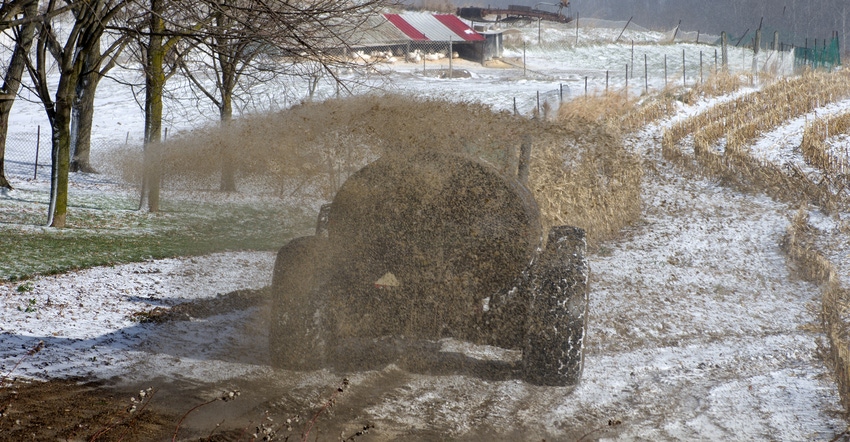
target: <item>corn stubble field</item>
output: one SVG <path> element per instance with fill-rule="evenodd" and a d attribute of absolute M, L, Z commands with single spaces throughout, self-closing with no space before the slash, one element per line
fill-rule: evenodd
<path fill-rule="evenodd" d="M 64 414 L 85 423 L 73 431 L 58 424 L 51 436 L 73 433 L 78 440 L 216 440 L 296 440 L 309 433 L 309 440 L 482 440 L 519 438 L 524 440 L 669 439 L 783 439 L 834 440 L 847 429 L 842 413 L 850 407 L 850 317 L 848 252 L 850 185 L 845 137 L 850 127 L 850 111 L 808 120 L 799 150 L 804 163 L 778 163 L 755 154 L 750 147 L 766 134 L 825 105 L 850 98 L 850 72 L 842 71 L 760 80 L 762 87 L 752 89 L 750 76 L 717 75 L 690 90 L 668 89 L 643 97 L 614 94 L 577 98 L 564 104 L 548 122 L 495 112 L 482 105 L 388 95 L 370 95 L 299 105 L 285 112 L 237 121 L 227 132 L 203 131 L 170 141 L 164 181 L 199 192 L 217 186 L 218 163 L 209 161 L 222 149 L 234 149 L 241 190 L 271 198 L 284 198 L 315 211 L 318 202 L 329 200 L 347 176 L 388 150 L 400 147 L 447 149 L 477 156 L 511 174 L 518 146 L 530 138 L 533 144 L 530 183 L 547 226 L 567 224 L 586 228 L 592 255 L 591 307 L 584 381 L 575 389 L 533 387 L 492 373 L 466 373 L 463 367 L 419 367 L 400 363 L 356 373 L 319 372 L 303 374 L 267 369 L 217 384 L 170 379 L 154 395 L 143 393 L 152 380 L 140 377 L 143 367 L 129 375 L 130 384 L 114 381 L 75 387 L 54 380 L 52 390 L 69 392 L 37 406 L 32 399 L 49 397 L 43 384 L 15 381 L 13 395 L 0 391 L 0 432 L 21 439 L 45 427 L 19 408 L 50 416 Z M 240 318 L 253 341 L 236 339 L 225 347 L 245 363 L 268 364 L 265 343 L 267 293 L 260 289 L 215 308 L 247 311 Z M 795 390 L 823 391 L 822 410 L 795 409 Z M 139 183 L 137 157 L 116 150 L 124 180 Z M 141 312 L 168 337 L 172 319 L 161 312 Z M 133 401 L 135 414 L 126 412 L 125 391 L 141 392 Z M 198 318 L 202 302 L 182 306 Z M 770 274 L 787 265 L 787 273 Z"/>

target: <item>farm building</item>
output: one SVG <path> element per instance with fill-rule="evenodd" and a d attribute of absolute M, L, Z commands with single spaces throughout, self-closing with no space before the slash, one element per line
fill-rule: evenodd
<path fill-rule="evenodd" d="M 480 62 L 501 56 L 501 33 L 482 34 L 477 32 L 456 16 L 451 14 L 437 14 L 417 12 L 405 12 L 400 14 L 386 13 L 372 18 L 365 23 L 349 44 L 359 56 L 370 57 L 376 53 L 392 57 L 401 57 L 410 62 L 418 62 L 424 59 L 436 60 L 454 53 L 465 59 Z"/>

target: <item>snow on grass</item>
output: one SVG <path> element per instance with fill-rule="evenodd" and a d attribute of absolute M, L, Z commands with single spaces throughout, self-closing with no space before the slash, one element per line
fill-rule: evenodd
<path fill-rule="evenodd" d="M 579 387 L 538 389 L 515 381 L 487 382 L 462 376 L 422 377 L 397 388 L 367 411 L 377 420 L 392 428 L 443 428 L 452 436 L 485 431 L 485 426 L 505 438 L 515 429 L 526 438 L 550 435 L 578 438 L 570 429 L 599 429 L 596 435 L 628 440 L 771 440 L 828 440 L 845 429 L 835 385 L 817 354 L 818 333 L 811 332 L 819 299 L 818 287 L 793 279 L 778 246 L 790 215 L 789 209 L 766 198 L 739 194 L 708 181 L 684 179 L 664 168 L 648 178 L 644 196 L 647 208 L 643 221 L 626 231 L 624 238 L 605 245 L 605 252 L 592 256 L 591 304 L 584 373 Z"/>
<path fill-rule="evenodd" d="M 140 323 L 134 314 L 191 300 L 210 297 L 240 289 L 258 289 L 270 284 L 273 254 L 268 252 L 232 252 L 184 259 L 176 258 L 75 271 L 60 275 L 39 277 L 22 282 L 0 282 L 0 296 L 3 300 L 0 310 L 0 373 L 6 374 L 23 355 L 39 341 L 45 341 L 45 348 L 16 369 L 13 375 L 46 379 L 60 377 L 87 376 L 115 376 L 139 359 L 147 359 L 146 353 L 131 351 L 139 340 L 143 340 L 153 325 Z M 193 336 L 199 340 L 211 337 L 207 334 Z"/>
<path fill-rule="evenodd" d="M 750 146 L 751 155 L 755 158 L 760 158 L 778 165 L 793 165 L 799 167 L 807 176 L 818 177 L 822 175 L 822 171 L 809 165 L 804 159 L 800 150 L 806 125 L 819 118 L 827 118 L 835 114 L 846 112 L 850 107 L 850 99 L 845 99 L 830 103 L 804 115 L 788 120 L 778 127 L 760 136 L 758 140 Z M 820 181 L 816 177 L 815 182 Z"/>
<path fill-rule="evenodd" d="M 846 429 L 834 381 L 817 355 L 818 288 L 791 277 L 778 245 L 794 209 L 760 196 L 737 193 L 709 180 L 684 178 L 659 160 L 661 127 L 731 97 L 721 97 L 682 107 L 679 116 L 646 129 L 629 143 L 657 170 L 646 175 L 643 219 L 590 257 L 592 274 L 590 314 L 583 381 L 576 389 L 535 387 L 509 377 L 492 379 L 467 373 L 428 374 L 407 372 L 394 365 L 350 374 L 354 398 L 361 385 L 364 404 L 350 424 L 367 419 L 385 436 L 419 434 L 450 438 L 491 435 L 496 439 L 578 439 L 582 437 L 634 440 L 829 440 Z M 115 377 L 138 382 L 160 377 L 200 383 L 255 383 L 280 390 L 281 400 L 312 398 L 339 378 L 329 371 L 298 373 L 268 368 L 267 335 L 262 307 L 162 324 L 140 324 L 132 315 L 241 289 L 258 289 L 271 283 L 272 252 L 240 252 L 94 268 L 0 285 L 0 374 L 43 379 L 78 376 L 106 379 Z M 530 51 L 534 69 L 549 72 L 551 79 L 519 78 L 517 70 L 475 69 L 470 79 L 439 80 L 400 66 L 398 88 L 424 95 L 484 101 L 501 110 L 511 110 L 514 96 L 556 89 L 562 81 L 571 83 L 573 97 L 584 74 L 593 73 L 595 91 L 605 87 L 600 72 L 625 63 L 631 48 L 607 45 L 564 50 L 548 60 L 545 51 Z M 787 161 L 802 123 L 796 119 L 762 137 L 752 148 L 772 161 Z M 99 125 L 108 136 L 123 137 L 123 129 L 138 126 L 140 114 L 110 97 L 110 110 L 117 121 Z M 510 360 L 517 355 L 455 341 L 445 341 L 442 353 L 463 353 L 475 360 Z M 22 183 L 16 192 L 2 197 L 45 201 L 36 188 Z M 681 53 L 681 46 L 665 46 L 652 53 L 655 60 Z M 838 231 L 835 221 L 817 218 L 816 225 Z M 41 340 L 46 349 L 28 358 L 24 355 Z M 831 106 L 829 113 L 850 106 L 846 101 Z M 654 87 L 660 87 L 658 68 L 654 69 Z M 98 95 L 113 97 L 107 85 Z M 21 123 L 32 114 L 16 114 Z"/>

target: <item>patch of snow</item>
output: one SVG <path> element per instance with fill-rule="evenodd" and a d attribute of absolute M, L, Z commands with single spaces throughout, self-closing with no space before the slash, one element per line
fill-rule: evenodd
<path fill-rule="evenodd" d="M 591 300 L 584 375 L 577 388 L 539 388 L 514 379 L 487 379 L 474 373 L 437 375 L 408 373 L 395 366 L 348 374 L 353 386 L 372 386 L 357 417 L 378 423 L 379 432 L 401 438 L 415 430 L 434 431 L 449 439 L 491 434 L 497 439 L 578 439 L 584 436 L 606 440 L 829 440 L 846 429 L 835 384 L 817 353 L 819 288 L 791 277 L 778 243 L 795 210 L 761 196 L 737 193 L 709 180 L 683 178 L 659 159 L 662 128 L 735 96 L 731 95 L 681 106 L 678 116 L 647 128 L 628 143 L 657 168 L 646 177 L 643 217 L 618 240 L 605 245 L 606 252 L 591 256 Z M 274 253 L 235 252 L 102 267 L 0 285 L 0 375 L 44 379 L 78 376 L 143 381 L 157 377 L 200 383 L 255 383 L 316 400 L 314 394 L 340 378 L 327 370 L 301 373 L 269 368 L 264 310 L 254 308 L 197 319 L 145 325 L 133 320 L 133 314 L 237 290 L 262 288 L 270 283 Z M 620 70 L 632 61 L 630 44 L 607 44 L 569 48 L 532 47 L 526 55 L 532 73 L 525 78 L 518 69 L 488 69 L 456 63 L 473 74 L 467 79 L 435 79 L 417 72 L 422 67 L 400 62 L 388 67 L 398 89 L 422 95 L 486 102 L 498 110 L 512 110 L 518 96 L 520 113 L 529 114 L 538 92 L 549 98 L 566 86 L 567 98 L 582 94 L 586 77 L 591 91 L 604 91 L 607 71 L 612 89 L 626 86 Z M 123 141 L 126 132 L 141 133 L 142 115 L 129 93 L 107 77 L 98 91 L 96 133 L 105 139 Z M 666 55 L 674 73 L 685 49 L 688 83 L 698 79 L 698 53 L 707 47 L 688 45 L 640 45 L 635 51 L 640 62 L 644 51 L 652 61 L 650 88 L 663 88 L 663 60 Z M 791 121 L 758 139 L 752 149 L 770 162 L 797 161 L 798 138 L 806 117 Z M 459 353 L 484 361 L 516 361 L 517 353 L 450 340 L 441 341 L 443 353 Z M 12 127 L 27 132 L 44 123 L 40 106 L 21 102 L 16 104 Z M 194 127 L 203 121 L 204 112 L 186 104 L 172 115 L 174 126 Z M 15 177 L 17 190 L 0 196 L 8 198 L 43 188 L 46 178 L 30 182 L 24 173 Z M 81 174 L 74 174 L 75 185 L 100 191 L 121 190 L 118 184 L 87 182 Z M 840 223 L 827 216 L 812 215 L 812 223 L 819 229 L 838 231 Z M 744 50 L 734 50 L 729 58 L 746 70 L 752 65 Z M 817 112 L 835 112 L 850 107 L 850 101 L 842 101 Z M 25 356 L 40 340 L 46 344 L 41 353 Z M 643 89 L 638 75 L 630 87 L 635 94 Z"/>

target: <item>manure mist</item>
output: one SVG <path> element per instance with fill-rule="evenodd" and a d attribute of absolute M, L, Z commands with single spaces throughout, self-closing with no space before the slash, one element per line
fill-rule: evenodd
<path fill-rule="evenodd" d="M 117 350 L 104 348 L 116 335 L 106 332 L 82 353 L 112 364 L 97 373 L 117 374 L 144 389 L 164 378 L 158 398 L 177 417 L 237 386 L 242 393 L 236 402 L 218 401 L 192 412 L 179 429 L 182 438 L 237 439 L 258 422 L 277 431 L 276 438 L 297 437 L 313 422 L 322 435 L 352 435 L 371 427 L 370 440 L 579 439 L 587 435 L 626 439 L 761 438 L 830 439 L 847 426 L 837 415 L 832 385 L 816 354 L 808 306 L 817 300 L 817 288 L 791 279 L 776 243 L 785 226 L 786 207 L 697 178 L 687 177 L 660 159 L 658 128 L 647 127 L 625 145 L 620 134 L 668 115 L 725 87 L 719 83 L 696 96 L 673 90 L 631 101 L 615 95 L 566 102 L 550 121 L 527 120 L 480 105 L 386 95 L 363 96 L 298 106 L 288 111 L 245 119 L 226 130 L 200 130 L 174 138 L 167 144 L 164 185 L 173 204 L 202 204 L 188 200 L 217 199 L 232 204 L 252 198 L 264 205 L 297 203 L 313 222 L 320 205 L 335 196 L 350 176 L 369 164 L 403 150 L 474 156 L 504 174 L 515 173 L 520 146 L 529 139 L 533 148 L 529 183 L 544 226 L 567 224 L 586 227 L 590 244 L 600 247 L 592 256 L 591 326 L 582 381 L 575 389 L 542 387 L 517 380 L 522 351 L 449 338 L 416 342 L 415 333 L 443 322 L 442 310 L 475 317 L 468 304 L 492 308 L 481 299 L 458 299 L 447 308 L 420 290 L 415 298 L 391 299 L 376 310 L 387 317 L 387 306 L 400 307 L 386 325 L 404 323 L 402 334 L 362 345 L 345 346 L 321 370 L 270 369 L 271 294 L 265 289 L 273 272 L 270 252 L 236 269 L 231 254 L 210 262 L 205 256 L 172 271 L 153 261 L 123 268 L 122 279 L 105 269 L 103 299 L 114 297 L 116 278 L 127 285 L 137 309 L 158 304 L 172 307 L 156 326 L 114 325 L 144 343 L 127 351 L 144 353 L 106 359 Z M 462 290 L 475 280 L 414 249 L 409 255 L 415 269 L 436 268 L 428 278 L 452 277 L 445 290 Z M 219 194 L 222 148 L 236 152 L 237 193 Z M 411 280 L 399 272 L 375 273 L 374 280 L 385 294 Z M 210 279 L 226 273 L 246 290 L 217 296 Z M 431 181 L 418 181 L 425 199 L 436 199 Z M 135 318 L 159 321 L 154 308 Z M 306 340 L 295 341 L 309 355 L 315 348 Z M 606 242 L 631 223 L 627 236 Z M 186 285 L 165 288 L 166 276 Z M 59 307 L 38 304 L 43 315 Z M 44 299 L 42 292 L 16 295 Z M 463 215 L 466 205 L 449 207 Z M 327 255 L 317 254 L 315 262 L 326 262 Z M 104 308 L 90 309 L 102 317 Z"/>
<path fill-rule="evenodd" d="M 175 201 L 211 198 L 224 202 L 256 197 L 271 205 L 277 199 L 302 206 L 306 213 L 315 213 L 318 206 L 333 199 L 348 179 L 379 158 L 385 158 L 379 178 L 359 179 L 362 190 L 351 184 L 344 199 L 357 200 L 377 191 L 351 210 L 400 213 L 399 225 L 386 231 L 374 230 L 368 215 L 350 227 L 348 237 L 330 239 L 334 247 L 309 252 L 310 269 L 286 280 L 300 288 L 312 284 L 322 290 L 346 291 L 332 310 L 337 335 L 352 337 L 367 334 L 402 331 L 398 338 L 366 345 L 365 354 L 333 355 L 335 365 L 351 366 L 342 359 L 393 362 L 414 348 L 433 365 L 439 346 L 422 346 L 406 339 L 418 335 L 456 337 L 475 342 L 502 341 L 515 348 L 517 337 L 505 331 L 523 327 L 526 306 L 511 300 L 501 307 L 495 293 L 519 277 L 539 243 L 552 226 L 571 225 L 587 230 L 587 240 L 591 245 L 611 236 L 639 216 L 642 169 L 639 159 L 627 152 L 619 133 L 609 122 L 591 118 L 575 118 L 573 113 L 588 114 L 588 99 L 563 108 L 556 120 L 529 119 L 493 110 L 482 104 L 417 98 L 390 94 L 376 94 L 302 104 L 284 111 L 241 119 L 223 127 L 200 129 L 174 136 L 163 147 L 163 188 Z M 493 172 L 515 182 L 523 143 L 531 145 L 527 204 L 484 196 L 501 180 L 487 181 Z M 368 303 L 333 264 L 340 253 L 355 257 L 369 283 L 387 287 Z M 309 326 L 316 301 L 310 297 L 289 304 L 285 314 Z M 480 365 L 464 359 L 442 361 L 449 373 L 470 365 L 499 377 L 511 375 L 510 367 Z M 302 360 L 324 344 L 308 336 L 290 336 L 286 342 L 271 345 L 297 347 Z M 499 309 L 500 320 L 507 325 L 493 332 L 470 328 L 490 308 Z M 214 193 L 226 164 L 235 170 L 237 193 Z M 409 171 L 391 164 L 413 152 L 432 157 Z M 480 177 L 477 166 L 463 172 L 445 173 L 456 166 L 455 155 L 483 163 Z M 519 224 L 505 230 L 508 208 L 515 206 Z M 445 225 L 468 223 L 475 218 L 473 230 L 445 231 Z M 394 283 L 418 288 L 393 297 Z M 379 192 L 369 183 L 376 179 L 385 183 Z M 375 195 L 388 198 L 377 206 L 370 202 Z M 366 244 L 360 239 L 367 231 L 376 236 Z M 136 166 L 128 158 L 124 165 L 129 174 Z M 385 174 L 398 174 L 398 188 Z M 393 262 L 388 269 L 368 263 Z M 339 244 L 360 244 L 351 252 Z M 452 188 L 455 196 L 440 193 Z M 419 181 L 401 184 L 418 176 Z"/>
<path fill-rule="evenodd" d="M 481 159 L 505 173 L 514 174 L 520 145 L 529 136 L 532 142 L 530 187 L 541 208 L 544 226 L 571 224 L 587 229 L 591 243 L 629 223 L 639 207 L 640 162 L 625 150 L 619 132 L 612 124 L 574 116 L 568 109 L 579 107 L 578 113 L 586 112 L 590 106 L 585 98 L 567 106 L 554 121 L 531 120 L 504 112 L 495 112 L 485 104 L 420 98 L 394 94 L 373 94 L 301 104 L 285 111 L 242 118 L 224 127 L 206 127 L 175 135 L 165 144 L 162 164 L 164 192 L 203 192 L 207 197 L 219 188 L 225 158 L 235 168 L 238 198 L 245 199 L 246 195 L 275 197 L 299 203 L 314 213 L 322 202 L 330 201 L 348 177 L 383 154 L 411 149 L 455 152 Z M 141 183 L 141 156 L 117 151 L 123 176 L 129 182 Z M 626 108 L 633 108 L 632 102 L 625 102 Z"/>

